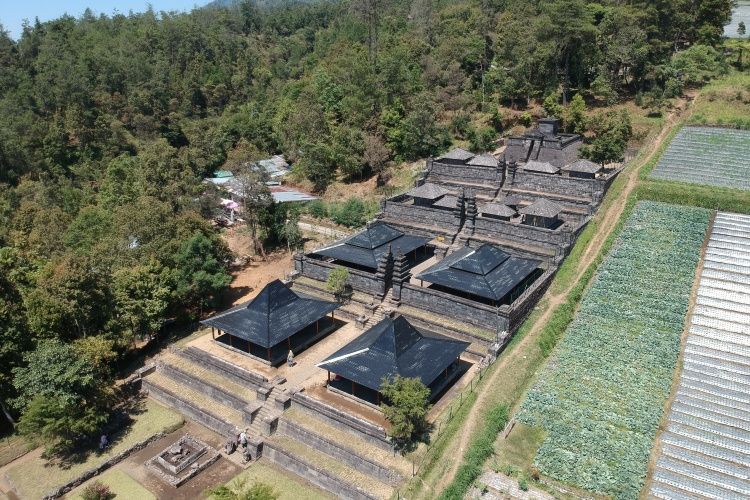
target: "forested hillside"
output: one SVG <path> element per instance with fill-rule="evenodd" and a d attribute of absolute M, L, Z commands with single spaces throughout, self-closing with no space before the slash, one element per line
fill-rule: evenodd
<path fill-rule="evenodd" d="M 214 200 L 204 196 L 200 179 L 228 162 L 239 162 L 278 152 L 295 161 L 296 174 L 321 192 L 337 176 L 346 180 L 380 172 L 391 161 L 414 160 L 446 149 L 454 139 L 466 140 L 474 149 L 486 149 L 510 121 L 499 109 L 500 105 L 523 111 L 531 101 L 545 102 L 546 111 L 568 118 L 568 129 L 581 128 L 569 102 L 605 104 L 632 97 L 654 106 L 721 69 L 721 33 L 730 11 L 730 0 L 671 0 L 587 3 L 581 0 L 413 0 L 353 0 L 260 6 L 246 1 L 228 8 L 210 7 L 183 14 L 155 13 L 59 19 L 27 26 L 18 42 L 0 34 L 0 367 L 0 402 L 10 418 L 22 415 L 21 431 L 45 433 L 50 420 L 62 415 L 76 423 L 67 432 L 63 448 L 95 430 L 114 400 L 103 391 L 117 360 L 139 338 L 157 331 L 166 318 L 195 318 L 228 283 L 229 252 L 204 217 Z M 267 238 L 279 238 L 274 221 L 284 220 L 271 208 L 264 214 Z M 618 128 L 603 119 L 598 129 Z"/>

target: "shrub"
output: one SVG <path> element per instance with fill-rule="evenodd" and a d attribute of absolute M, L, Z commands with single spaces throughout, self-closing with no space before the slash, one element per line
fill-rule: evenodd
<path fill-rule="evenodd" d="M 312 216 L 319 219 L 325 218 L 329 216 L 327 205 L 321 200 L 315 200 L 310 202 L 306 206 L 306 211 Z"/>
<path fill-rule="evenodd" d="M 346 295 L 350 293 L 351 289 L 348 283 L 349 276 L 349 272 L 346 268 L 338 267 L 331 271 L 328 277 L 326 285 L 326 289 L 335 295 L 338 300 L 343 300 Z"/>
<path fill-rule="evenodd" d="M 428 425 L 426 418 L 431 406 L 429 402 L 430 390 L 417 378 L 403 378 L 398 376 L 393 380 L 384 380 L 380 389 L 386 401 L 381 405 L 385 418 L 391 425 L 389 433 L 397 448 L 403 452 L 412 451 L 427 431 Z"/>
<path fill-rule="evenodd" d="M 107 500 L 111 499 L 115 497 L 108 486 L 97 480 L 93 482 L 84 488 L 81 494 L 81 498 L 84 500 Z"/>
<path fill-rule="evenodd" d="M 330 212 L 331 219 L 338 224 L 350 227 L 361 227 L 366 221 L 366 206 L 359 198 L 351 197 L 345 203 Z"/>
<path fill-rule="evenodd" d="M 523 491 L 528 491 L 529 487 L 528 482 L 525 478 L 521 478 L 518 482 L 519 489 Z"/>

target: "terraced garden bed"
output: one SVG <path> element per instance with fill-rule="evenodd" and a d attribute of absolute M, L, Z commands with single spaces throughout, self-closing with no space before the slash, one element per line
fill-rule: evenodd
<path fill-rule="evenodd" d="M 669 392 L 678 355 L 693 281 L 709 220 L 709 210 L 642 201 L 636 206 L 623 231 L 583 299 L 578 313 L 566 332 L 552 358 L 527 396 L 517 417 L 521 422 L 544 429 L 547 434 L 535 456 L 535 464 L 544 474 L 587 490 L 620 498 L 637 498 L 644 481 L 651 449 Z"/>

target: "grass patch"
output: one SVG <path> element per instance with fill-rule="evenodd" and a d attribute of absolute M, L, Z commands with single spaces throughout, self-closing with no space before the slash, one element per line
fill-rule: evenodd
<path fill-rule="evenodd" d="M 702 185 L 662 180 L 649 180 L 636 187 L 636 195 L 639 199 L 650 200 L 673 204 L 700 207 L 713 210 L 750 214 L 750 191 L 713 186 Z"/>
<path fill-rule="evenodd" d="M 492 463 L 492 467 L 495 472 L 511 475 L 519 467 L 526 477 L 532 475 L 533 462 L 534 458 L 546 435 L 544 430 L 536 427 L 532 427 L 522 423 L 517 422 L 507 439 L 501 439 L 496 443 L 495 450 L 495 457 Z"/>
<path fill-rule="evenodd" d="M 272 466 L 263 459 L 254 464 L 227 483 L 230 488 L 235 481 L 246 481 L 247 487 L 256 482 L 261 482 L 270 485 L 279 495 L 279 500 L 296 500 L 300 499 L 311 500 L 327 500 L 333 498 L 324 492 L 305 483 L 299 480 L 298 476 L 294 476 L 279 468 Z"/>
<path fill-rule="evenodd" d="M 693 125 L 715 125 L 746 129 L 750 129 L 750 73 L 737 71 L 726 76 L 715 80 L 702 88 L 700 96 L 694 103 L 692 116 L 688 122 Z"/>
<path fill-rule="evenodd" d="M 144 500 L 156 500 L 157 497 L 122 470 L 118 469 L 111 469 L 98 476 L 93 478 L 72 491 L 65 497 L 69 499 L 81 500 L 83 489 L 93 482 L 98 481 L 109 487 L 110 491 L 114 494 L 116 498 Z"/>
<path fill-rule="evenodd" d="M 452 482 L 439 497 L 444 500 L 461 500 L 468 489 L 481 473 L 483 464 L 493 452 L 495 439 L 508 422 L 509 414 L 509 409 L 507 405 L 498 405 L 490 410 L 486 418 L 485 424 L 481 429 L 479 433 L 472 441 L 463 458 L 463 463 L 459 468 Z"/>
<path fill-rule="evenodd" d="M 30 451 L 34 447 L 25 439 L 18 435 L 12 435 L 6 437 L 0 438 L 0 467 L 6 465 L 14 460 Z"/>
<path fill-rule="evenodd" d="M 13 485 L 19 492 L 22 498 L 40 498 L 55 488 L 78 476 L 86 470 L 90 469 L 139 442 L 144 440 L 159 432 L 170 432 L 183 424 L 183 420 L 180 415 L 148 399 L 143 401 L 142 411 L 132 415 L 133 423 L 123 436 L 111 436 L 113 444 L 103 453 L 89 452 L 82 461 L 76 463 L 63 465 L 49 462 L 38 455 L 22 460 L 18 465 L 8 468 L 7 475 Z"/>

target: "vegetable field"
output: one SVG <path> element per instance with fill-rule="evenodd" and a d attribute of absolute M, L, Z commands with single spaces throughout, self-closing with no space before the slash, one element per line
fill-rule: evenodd
<path fill-rule="evenodd" d="M 750 190 L 750 131 L 707 127 L 685 127 L 675 137 L 652 173 L 653 178 L 707 185 L 711 185 Z"/>
<path fill-rule="evenodd" d="M 534 387 L 530 391 L 517 418 L 527 424 L 544 428 L 548 433 L 535 458 L 536 466 L 548 476 L 586 489 L 620 498 L 637 498 L 643 483 L 654 438 L 671 385 L 692 284 L 709 218 L 709 210 L 641 201 L 635 208 L 623 231 L 583 299 L 580 309 Z"/>

